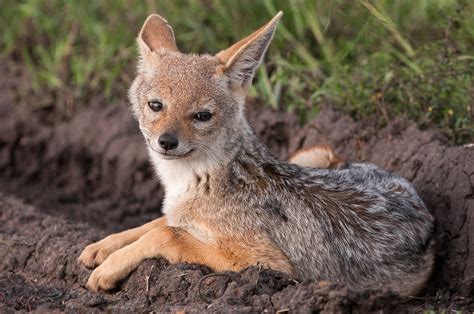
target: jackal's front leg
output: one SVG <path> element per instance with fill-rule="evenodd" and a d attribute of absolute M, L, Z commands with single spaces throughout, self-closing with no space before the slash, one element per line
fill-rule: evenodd
<path fill-rule="evenodd" d="M 89 245 L 85 248 L 79 257 L 78 260 L 88 268 L 93 268 L 103 263 L 103 261 L 107 259 L 110 254 L 138 240 L 142 236 L 151 230 L 159 226 L 166 226 L 166 220 L 164 216 L 141 226 L 118 233 L 110 235 L 99 241 Z"/>
<path fill-rule="evenodd" d="M 119 282 L 125 278 L 144 260 L 148 258 L 163 257 L 172 263 L 185 262 L 205 265 L 216 271 L 229 270 L 238 271 L 250 265 L 261 263 L 291 274 L 293 270 L 291 263 L 278 249 L 268 244 L 255 245 L 254 241 L 248 248 L 242 246 L 240 241 L 220 241 L 214 244 L 207 244 L 197 239 L 182 229 L 170 227 L 159 227 L 152 230 L 133 243 L 113 253 L 97 268 L 93 271 L 86 285 L 93 291 L 113 289 Z"/>

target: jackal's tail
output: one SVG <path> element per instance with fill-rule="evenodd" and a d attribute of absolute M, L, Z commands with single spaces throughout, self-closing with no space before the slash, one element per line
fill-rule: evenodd
<path fill-rule="evenodd" d="M 305 167 L 318 168 L 339 168 L 343 163 L 342 159 L 335 155 L 331 147 L 327 145 L 318 145 L 307 148 L 300 149 L 296 152 L 289 158 L 288 162 L 295 164 Z"/>

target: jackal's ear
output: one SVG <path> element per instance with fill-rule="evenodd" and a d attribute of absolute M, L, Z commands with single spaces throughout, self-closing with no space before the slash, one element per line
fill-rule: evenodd
<path fill-rule="evenodd" d="M 237 86 L 243 88 L 246 92 L 251 84 L 257 67 L 261 62 L 266 51 L 273 37 L 277 25 L 283 13 L 280 11 L 272 20 L 250 35 L 239 41 L 227 49 L 220 52 L 215 57 L 223 64 L 224 72 Z"/>
<path fill-rule="evenodd" d="M 178 51 L 175 41 L 174 33 L 172 28 L 164 18 L 157 14 L 152 14 L 146 19 L 137 39 L 141 55 L 146 56 L 152 52 L 159 50 Z"/>

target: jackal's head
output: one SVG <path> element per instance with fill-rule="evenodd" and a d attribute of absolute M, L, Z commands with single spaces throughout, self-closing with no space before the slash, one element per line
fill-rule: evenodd
<path fill-rule="evenodd" d="M 165 19 L 157 15 L 148 16 L 137 38 L 140 55 L 137 76 L 130 89 L 129 94 L 134 113 L 137 118 L 151 154 L 160 159 L 188 159 L 214 155 L 236 144 L 239 139 L 239 129 L 248 127 L 243 112 L 245 98 L 255 73 L 273 36 L 277 24 L 282 14 L 280 11 L 272 20 L 252 34 L 213 56 L 209 55 L 198 55 L 181 53 L 176 45 L 173 31 Z"/>

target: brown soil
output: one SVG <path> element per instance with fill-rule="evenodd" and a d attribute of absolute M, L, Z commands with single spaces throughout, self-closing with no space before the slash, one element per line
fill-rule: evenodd
<path fill-rule="evenodd" d="M 90 272 L 75 262 L 84 246 L 111 232 L 138 225 L 158 216 L 163 192 L 148 162 L 143 141 L 125 103 L 108 106 L 92 105 L 80 111 L 70 121 L 62 121 L 44 110 L 35 111 L 25 106 L 15 106 L 15 77 L 0 79 L 0 200 L 0 312 L 27 311 L 100 311 L 104 310 L 137 311 L 230 311 L 247 312 L 284 310 L 341 312 L 412 311 L 439 309 L 474 310 L 473 296 L 474 292 L 474 146 L 451 146 L 440 134 L 430 130 L 421 131 L 413 123 L 401 120 L 394 121 L 381 130 L 354 121 L 349 117 L 326 108 L 311 122 L 301 127 L 294 115 L 265 109 L 252 102 L 249 106 L 249 118 L 260 136 L 277 156 L 284 158 L 299 148 L 319 143 L 330 143 L 340 155 L 348 159 L 366 160 L 404 176 L 412 182 L 436 217 L 437 258 L 435 271 L 426 291 L 417 298 L 402 300 L 386 291 L 352 291 L 336 283 L 295 282 L 277 271 L 252 267 L 237 274 L 228 272 L 204 277 L 212 272 L 206 267 L 186 264 L 170 265 L 164 260 L 150 260 L 143 263 L 123 284 L 120 290 L 110 294 L 88 292 L 83 286 Z"/>

